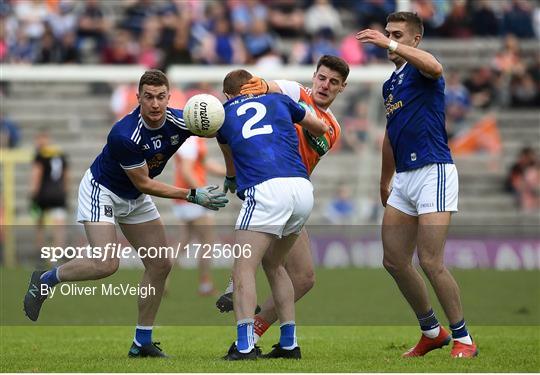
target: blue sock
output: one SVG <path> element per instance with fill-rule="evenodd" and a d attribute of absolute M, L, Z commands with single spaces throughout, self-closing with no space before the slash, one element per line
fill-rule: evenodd
<path fill-rule="evenodd" d="M 472 343 L 472 339 L 470 338 L 466 325 L 464 318 L 462 320 L 454 324 L 450 324 L 450 328 L 452 332 L 452 337 L 453 339 L 470 345 Z"/>
<path fill-rule="evenodd" d="M 134 343 L 139 346 L 143 346 L 145 345 L 152 344 L 152 331 L 153 327 L 151 326 L 141 326 L 137 325 L 135 334 Z"/>
<path fill-rule="evenodd" d="M 55 267 L 41 275 L 40 280 L 46 284 L 51 288 L 60 283 L 60 281 L 58 277 L 58 267 Z"/>
<path fill-rule="evenodd" d="M 253 349 L 254 345 L 254 319 L 244 319 L 237 322 L 237 341 L 236 343 L 238 351 L 242 353 L 249 353 Z"/>
<path fill-rule="evenodd" d="M 297 347 L 296 330 L 295 321 L 288 321 L 280 325 L 280 332 L 281 332 L 279 345 L 284 349 L 291 350 Z"/>
<path fill-rule="evenodd" d="M 421 314 L 417 315 L 418 321 L 423 334 L 427 337 L 431 338 L 435 338 L 439 335 L 440 329 L 440 324 L 437 319 L 432 308 L 425 314 Z"/>
<path fill-rule="evenodd" d="M 434 313 L 433 309 L 431 309 L 425 314 L 423 314 L 417 315 L 418 320 L 420 327 L 422 331 L 427 331 L 435 328 L 439 326 L 440 324 Z"/>

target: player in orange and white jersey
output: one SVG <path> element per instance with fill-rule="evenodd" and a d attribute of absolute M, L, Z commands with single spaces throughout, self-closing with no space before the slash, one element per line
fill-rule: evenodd
<path fill-rule="evenodd" d="M 346 80 L 349 73 L 349 66 L 344 60 L 336 56 L 324 55 L 319 60 L 312 79 L 312 87 L 308 88 L 295 81 L 277 80 L 268 82 L 258 77 L 253 77 L 247 84 L 242 87 L 242 94 L 260 95 L 268 92 L 285 94 L 315 114 L 327 124 L 330 128 L 328 132 L 318 137 L 311 135 L 300 126 L 295 124 L 299 142 L 299 152 L 310 175 L 319 161 L 337 142 L 341 133 L 341 127 L 329 108 L 339 93 L 343 91 L 347 85 Z M 308 235 L 306 229 L 304 228 L 289 253 L 285 266 L 294 286 L 296 301 L 306 294 L 314 285 L 314 268 Z M 255 317 L 255 337 L 256 341 L 277 319 L 273 300 L 270 296 L 262 305 L 262 309 Z M 233 309 L 232 295 L 233 285 L 231 280 L 225 292 L 215 304 L 221 312 L 227 312 Z M 224 187 L 230 186 L 230 180 L 225 182 Z"/>
<path fill-rule="evenodd" d="M 186 140 L 174 155 L 175 163 L 175 186 L 191 189 L 206 183 L 208 173 L 221 177 L 225 177 L 225 166 L 207 158 L 207 146 L 205 138 L 192 136 Z M 190 203 L 184 200 L 175 200 L 173 206 L 173 213 L 181 222 L 184 227 L 182 238 L 180 242 L 183 246 L 191 242 L 196 241 L 201 244 L 214 244 L 214 221 L 210 210 L 198 205 Z M 213 295 L 215 291 L 211 274 L 211 259 L 200 256 L 198 261 L 199 273 L 199 294 L 203 296 Z"/>

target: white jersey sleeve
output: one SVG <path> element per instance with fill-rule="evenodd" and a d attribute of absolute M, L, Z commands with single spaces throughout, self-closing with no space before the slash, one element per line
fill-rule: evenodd
<path fill-rule="evenodd" d="M 185 159 L 195 160 L 197 157 L 198 150 L 197 149 L 197 140 L 195 136 L 192 136 L 187 139 L 177 151 L 177 154 L 181 157 Z"/>
<path fill-rule="evenodd" d="M 275 80 L 274 82 L 279 86 L 283 94 L 289 96 L 290 98 L 296 102 L 299 102 L 300 98 L 300 94 L 301 86 L 298 82 L 285 80 Z"/>

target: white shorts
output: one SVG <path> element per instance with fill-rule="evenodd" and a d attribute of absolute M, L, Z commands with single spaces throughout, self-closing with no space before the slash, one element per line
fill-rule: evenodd
<path fill-rule="evenodd" d="M 136 199 L 131 200 L 122 198 L 94 180 L 92 173 L 89 168 L 86 172 L 79 186 L 78 201 L 78 207 L 77 222 L 108 222 L 114 224 L 116 219 L 118 223 L 129 224 L 138 224 L 154 220 L 160 217 L 156 207 L 150 196 L 143 194 Z"/>
<path fill-rule="evenodd" d="M 387 204 L 409 215 L 414 216 L 436 212 L 458 212 L 458 193 L 459 187 L 457 170 L 454 164 L 448 164 L 438 163 L 427 165 L 421 168 L 396 174 Z"/>
<path fill-rule="evenodd" d="M 245 199 L 237 220 L 235 228 L 239 230 L 245 230 L 269 233 L 280 237 L 300 232 L 310 215 L 313 207 L 313 187 L 310 181 L 304 178 L 295 177 L 287 178 L 273 178 L 245 190 Z"/>
<path fill-rule="evenodd" d="M 61 207 L 56 207 L 54 208 L 49 208 L 44 210 L 44 214 L 50 219 L 57 220 L 65 220 L 67 216 L 67 212 L 65 208 Z"/>
<path fill-rule="evenodd" d="M 210 210 L 202 206 L 196 204 L 188 203 L 183 204 L 174 204 L 172 207 L 173 213 L 177 219 L 187 222 L 196 220 L 202 217 L 208 216 L 212 213 Z"/>

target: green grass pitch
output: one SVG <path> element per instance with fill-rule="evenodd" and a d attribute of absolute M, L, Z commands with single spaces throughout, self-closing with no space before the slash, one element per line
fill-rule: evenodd
<path fill-rule="evenodd" d="M 449 358 L 450 346 L 430 353 L 425 358 L 401 359 L 400 354 L 414 344 L 419 336 L 414 318 L 390 277 L 381 269 L 317 269 L 317 284 L 313 291 L 297 304 L 298 339 L 304 355 L 301 361 L 259 360 L 247 363 L 228 363 L 219 358 L 224 355 L 235 335 L 234 319 L 231 314 L 219 314 L 214 306 L 214 299 L 196 297 L 196 271 L 174 269 L 168 294 L 162 305 L 153 337 L 172 358 L 165 360 L 135 360 L 126 358 L 133 334 L 136 302 L 134 297 L 78 297 L 64 296 L 46 301 L 38 324 L 31 323 L 24 318 L 21 307 L 23 295 L 27 286 L 29 270 L 0 270 L 2 286 L 0 301 L 0 371 L 5 372 L 540 372 L 540 276 L 538 271 L 457 270 L 453 272 L 461 286 L 466 316 L 472 333 L 479 346 L 480 356 L 471 360 L 457 360 Z M 141 270 L 122 270 L 104 282 L 135 282 L 140 278 Z M 260 342 L 265 353 L 278 339 L 279 329 L 273 326 Z M 228 272 L 222 269 L 216 272 L 216 282 L 225 284 Z M 259 296 L 268 293 L 261 274 Z M 440 306 L 433 304 L 442 322 L 446 324 Z M 80 285 L 100 285 L 96 282 Z"/>

